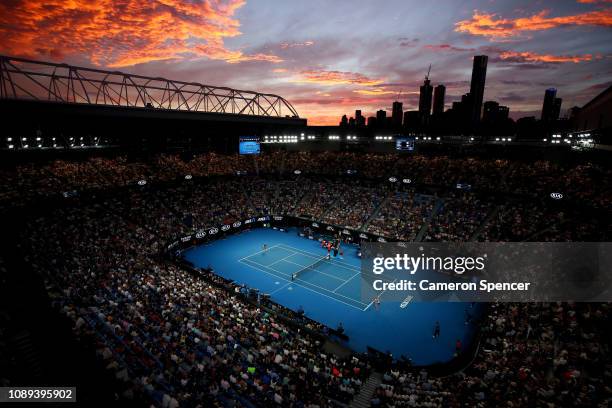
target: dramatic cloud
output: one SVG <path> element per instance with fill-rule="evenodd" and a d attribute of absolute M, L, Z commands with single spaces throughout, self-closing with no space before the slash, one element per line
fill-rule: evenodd
<path fill-rule="evenodd" d="M 293 82 L 304 83 L 315 83 L 325 85 L 351 85 L 374 86 L 382 83 L 384 79 L 373 79 L 359 73 L 338 71 L 318 70 L 304 70 L 292 79 Z"/>
<path fill-rule="evenodd" d="M 591 61 L 594 57 L 590 54 L 580 55 L 559 55 L 539 54 L 531 52 L 524 52 L 504 51 L 498 56 L 503 60 L 507 60 L 513 62 L 534 62 L 557 63 L 571 62 L 576 63 L 587 61 Z"/>
<path fill-rule="evenodd" d="M 513 19 L 506 19 L 499 17 L 495 14 L 488 14 L 475 11 L 471 19 L 460 21 L 455 24 L 455 31 L 489 38 L 491 40 L 507 40 L 521 35 L 527 32 L 547 30 L 558 27 L 569 26 L 601 26 L 608 27 L 612 26 L 612 9 L 602 9 L 579 14 L 555 17 L 549 17 L 550 11 L 544 10 L 537 14 L 528 17 Z"/>
<path fill-rule="evenodd" d="M 35 0 L 0 1 L 0 36 L 3 40 L 0 46 L 5 53 L 35 57 L 61 59 L 67 56 L 85 56 L 94 64 L 112 67 L 120 67 L 149 62 L 183 58 L 194 58 L 203 57 L 235 63 L 246 61 L 260 61 L 281 62 L 279 57 L 262 53 L 248 55 L 239 50 L 228 50 L 223 39 L 240 35 L 239 22 L 234 16 L 236 10 L 244 5 L 244 0 L 231 0 L 224 2 L 213 0 L 198 0 L 191 2 L 176 0 L 151 0 L 144 2 L 136 0 L 115 1 L 111 0 L 48 0 L 43 2 Z"/>
<path fill-rule="evenodd" d="M 419 87 L 430 63 L 432 85 L 444 84 L 447 88 L 446 105 L 458 100 L 469 90 L 472 55 L 489 55 L 485 98 L 509 105 L 513 116 L 540 108 L 544 89 L 555 86 L 564 100 L 564 107 L 585 104 L 596 92 L 588 86 L 612 81 L 612 49 L 610 38 L 612 0 L 544 0 L 525 7 L 507 1 L 473 0 L 466 16 L 465 2 L 446 0 L 442 11 L 437 3 L 416 8 L 405 0 L 391 0 L 383 7 L 377 2 L 364 2 L 355 8 L 347 7 L 347 2 L 329 1 L 313 6 L 312 2 L 275 2 L 273 7 L 264 0 L 0 0 L 0 54 L 4 54 L 83 65 L 95 64 L 101 67 L 116 67 L 130 73 L 253 90 L 281 95 L 292 103 L 309 124 L 337 124 L 342 114 L 353 115 L 358 108 L 368 117 L 380 109 L 390 110 L 393 100 L 401 100 L 406 111 L 418 109 Z"/>
<path fill-rule="evenodd" d="M 374 88 L 372 89 L 368 89 L 356 90 L 353 92 L 363 95 L 380 95 L 397 94 L 397 92 L 395 91 L 387 90 L 383 88 Z"/>

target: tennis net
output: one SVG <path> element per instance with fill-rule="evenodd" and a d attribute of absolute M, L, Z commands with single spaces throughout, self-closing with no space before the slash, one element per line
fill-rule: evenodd
<path fill-rule="evenodd" d="M 296 279 L 302 274 L 307 271 L 314 270 L 327 259 L 327 256 L 326 256 L 319 259 L 310 265 L 307 266 L 301 269 L 296 272 L 291 274 L 291 280 L 295 280 Z"/>

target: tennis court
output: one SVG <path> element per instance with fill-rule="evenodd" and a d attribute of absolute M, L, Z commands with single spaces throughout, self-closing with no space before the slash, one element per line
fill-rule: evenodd
<path fill-rule="evenodd" d="M 255 229 L 231 236 L 187 250 L 182 257 L 200 267 L 212 267 L 215 273 L 223 277 L 270 295 L 272 300 L 294 310 L 302 309 L 308 317 L 333 328 L 342 324 L 349 339 L 348 346 L 357 351 L 364 352 L 369 346 L 384 352 L 389 352 L 398 358 L 403 355 L 411 358 L 415 364 L 431 364 L 451 360 L 455 351 L 455 343 L 459 338 L 466 347 L 473 339 L 474 329 L 464 322 L 469 304 L 454 302 L 428 303 L 406 298 L 404 302 L 392 301 L 390 293 L 376 293 L 369 284 L 362 287 L 361 261 L 354 246 L 345 246 L 343 260 L 338 257 L 327 260 L 323 259 L 327 254 L 319 242 L 298 236 L 296 231 L 283 232 L 271 229 Z M 440 323 L 441 331 L 439 338 L 432 340 L 432 331 L 436 321 Z M 372 304 L 372 300 L 380 294 L 381 303 L 377 308 Z M 262 250 L 264 243 L 268 248 L 266 252 Z M 298 275 L 292 280 L 293 273 Z"/>
<path fill-rule="evenodd" d="M 320 254 L 313 253 L 283 244 L 279 244 L 240 259 L 239 262 L 286 281 L 286 284 L 277 289 L 273 294 L 292 285 L 301 287 L 349 306 L 365 311 L 371 306 L 373 302 L 363 303 L 362 298 L 362 277 L 360 268 L 338 258 L 326 259 Z M 370 296 L 366 296 L 367 299 L 384 294 L 372 291 Z"/>

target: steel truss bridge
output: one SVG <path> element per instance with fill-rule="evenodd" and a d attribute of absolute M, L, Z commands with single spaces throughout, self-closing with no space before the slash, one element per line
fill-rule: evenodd
<path fill-rule="evenodd" d="M 199 112 L 234 115 L 243 115 L 276 118 L 299 118 L 297 111 L 287 100 L 277 95 L 213 86 L 192 82 L 186 82 L 90 68 L 4 56 L 0 56 L 0 99 L 9 100 L 30 100 L 63 103 L 153 109 L 187 112 Z"/>

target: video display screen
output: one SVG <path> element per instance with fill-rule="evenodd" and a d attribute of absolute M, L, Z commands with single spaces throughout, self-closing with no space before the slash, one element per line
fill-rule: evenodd
<path fill-rule="evenodd" d="M 260 149 L 261 151 L 259 139 L 256 137 L 241 137 L 239 141 L 239 154 L 243 155 L 260 154 Z"/>
<path fill-rule="evenodd" d="M 415 141 L 414 137 L 397 137 L 396 140 L 396 150 L 403 151 L 414 151 L 414 145 Z"/>

